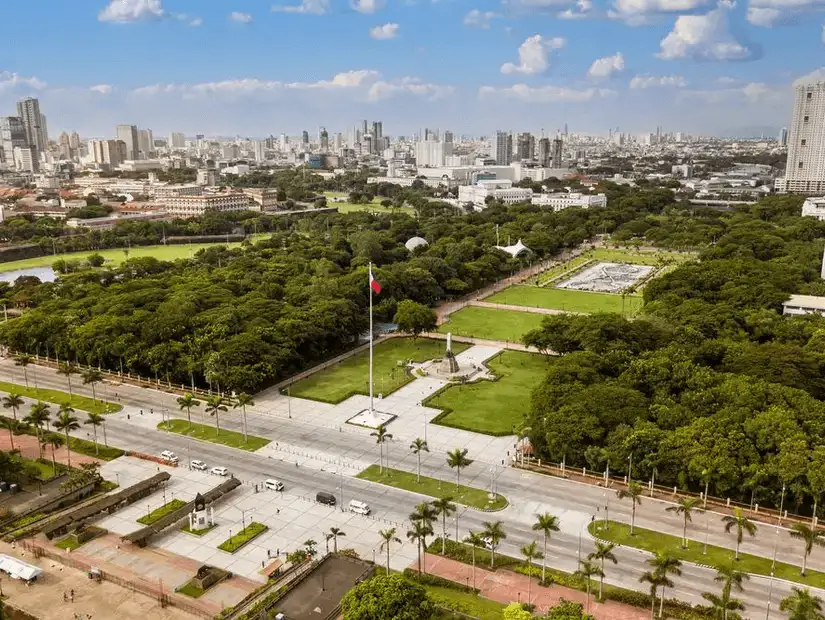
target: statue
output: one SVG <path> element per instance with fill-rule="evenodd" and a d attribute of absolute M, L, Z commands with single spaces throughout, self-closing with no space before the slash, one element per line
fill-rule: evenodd
<path fill-rule="evenodd" d="M 446 351 L 444 360 L 440 363 L 439 372 L 442 374 L 453 374 L 459 371 L 458 363 L 451 349 L 451 332 L 448 332 L 446 342 Z"/>

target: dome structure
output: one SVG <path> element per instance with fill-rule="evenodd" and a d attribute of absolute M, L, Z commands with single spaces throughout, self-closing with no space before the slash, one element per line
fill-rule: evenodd
<path fill-rule="evenodd" d="M 410 252 L 413 252 L 416 248 L 429 245 L 427 241 L 423 237 L 416 236 L 409 239 L 405 244 L 406 249 Z"/>
<path fill-rule="evenodd" d="M 513 245 L 507 246 L 495 246 L 496 248 L 501 250 L 509 254 L 514 258 L 518 257 L 519 255 L 532 252 L 526 245 L 525 246 L 520 238 L 517 243 Z"/>

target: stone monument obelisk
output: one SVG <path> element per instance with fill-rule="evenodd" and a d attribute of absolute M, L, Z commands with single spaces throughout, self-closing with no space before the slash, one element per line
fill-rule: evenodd
<path fill-rule="evenodd" d="M 452 374 L 459 371 L 459 366 L 451 348 L 451 333 L 448 331 L 446 342 L 446 351 L 445 356 L 440 365 L 439 372 L 443 374 Z"/>

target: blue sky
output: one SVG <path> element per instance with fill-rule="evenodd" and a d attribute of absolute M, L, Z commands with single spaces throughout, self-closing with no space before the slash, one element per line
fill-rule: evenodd
<path fill-rule="evenodd" d="M 155 131 L 258 136 L 316 130 L 319 125 L 342 132 L 362 118 L 383 121 L 387 134 L 410 134 L 422 126 L 450 128 L 459 133 L 486 134 L 498 128 L 519 131 L 555 130 L 567 123 L 572 131 L 601 133 L 614 126 L 626 131 L 653 131 L 658 124 L 671 131 L 714 133 L 787 124 L 793 82 L 804 75 L 825 75 L 825 0 L 623 0 L 137 0 L 29 1 L 0 0 L 0 11 L 16 32 L 38 32 L 31 44 L 0 47 L 0 114 L 12 114 L 17 98 L 38 95 L 51 132 L 78 130 L 83 136 L 111 136 L 117 123 L 133 123 Z"/>

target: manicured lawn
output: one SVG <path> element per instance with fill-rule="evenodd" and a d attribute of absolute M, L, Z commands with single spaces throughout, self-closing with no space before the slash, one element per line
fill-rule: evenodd
<path fill-rule="evenodd" d="M 172 499 L 172 500 L 152 512 L 137 519 L 137 522 L 146 525 L 151 525 L 167 515 L 184 506 L 188 502 L 178 499 Z"/>
<path fill-rule="evenodd" d="M 574 270 L 592 260 L 592 257 L 586 255 L 584 256 L 579 256 L 560 264 L 540 273 L 536 278 L 538 284 L 546 286 L 550 282 L 558 278 L 562 275 Z"/>
<path fill-rule="evenodd" d="M 486 302 L 563 310 L 564 311 L 585 313 L 608 312 L 622 313 L 622 307 L 623 303 L 621 295 L 584 291 L 560 289 L 547 287 L 524 286 L 518 285 L 508 288 L 485 299 Z M 640 296 L 626 295 L 624 301 L 624 315 L 634 315 L 641 307 L 643 302 Z"/>
<path fill-rule="evenodd" d="M 588 526 L 590 533 L 601 539 L 653 552 L 665 552 L 684 561 L 713 566 L 727 565 L 733 562 L 734 550 L 708 545 L 707 554 L 703 553 L 704 543 L 689 539 L 687 549 L 681 549 L 681 538 L 637 527 L 634 528 L 634 535 L 630 537 L 629 524 L 610 521 L 608 529 L 596 529 L 602 527 L 604 521 L 595 521 Z M 800 548 L 800 566 L 777 562 L 775 566 L 774 575 L 778 578 L 820 588 L 825 587 L 825 573 L 808 569 L 805 576 L 801 577 L 801 543 L 794 541 L 794 545 Z M 734 564 L 738 570 L 759 575 L 770 576 L 772 559 L 740 553 L 740 560 Z M 735 545 L 735 537 L 731 535 L 731 544 Z M 782 544 L 790 543 L 790 538 L 786 538 Z M 772 530 L 769 535 L 774 535 Z"/>
<path fill-rule="evenodd" d="M 76 536 L 70 535 L 55 543 L 55 547 L 62 549 L 72 551 L 80 547 L 81 545 L 77 540 Z"/>
<path fill-rule="evenodd" d="M 449 320 L 439 327 L 438 331 L 442 333 L 452 332 L 454 335 L 475 337 L 502 341 L 519 342 L 523 334 L 533 329 L 539 328 L 545 315 L 535 313 L 505 310 L 474 306 L 468 306 L 450 315 Z"/>
<path fill-rule="evenodd" d="M 102 414 L 119 411 L 123 408 L 119 404 L 102 401 L 98 397 L 96 401 L 91 398 L 74 394 L 70 396 L 68 392 L 51 389 L 37 388 L 32 387 L 31 369 L 29 375 L 29 389 L 24 385 L 2 381 L 0 381 L 0 392 L 16 392 L 24 397 L 58 405 L 69 402 L 74 409 Z M 77 375 L 72 382 L 74 386 L 82 380 Z M 33 372 L 43 372 L 39 369 Z"/>
<path fill-rule="evenodd" d="M 530 408 L 530 393 L 544 378 L 548 370 L 548 361 L 545 355 L 507 350 L 487 362 L 488 367 L 500 378 L 495 381 L 484 380 L 468 384 L 453 384 L 440 391 L 424 402 L 428 406 L 442 409 L 443 413 L 433 420 L 434 423 L 499 436 L 513 434 Z"/>
<path fill-rule="evenodd" d="M 454 482 L 447 481 L 421 476 L 420 482 L 417 481 L 416 474 L 384 467 L 380 474 L 378 465 L 372 465 L 357 475 L 358 478 L 437 498 L 449 496 L 457 503 L 481 509 L 496 510 L 503 509 L 507 504 L 506 499 L 499 494 L 491 504 L 486 490 L 469 487 L 462 485 L 457 490 Z"/>
<path fill-rule="evenodd" d="M 118 448 L 106 446 L 101 442 L 96 445 L 93 441 L 89 441 L 70 436 L 69 445 L 71 451 L 100 459 L 106 461 L 113 460 L 123 455 L 124 451 Z"/>
<path fill-rule="evenodd" d="M 60 464 L 57 465 L 56 471 L 52 462 L 44 458 L 43 460 L 33 459 L 25 459 L 24 457 L 23 462 L 37 468 L 39 472 L 39 479 L 44 482 L 67 470 L 68 468 Z"/>
<path fill-rule="evenodd" d="M 183 586 L 178 589 L 177 592 L 183 594 L 192 598 L 198 598 L 203 595 L 205 591 L 189 582 Z"/>
<path fill-rule="evenodd" d="M 243 433 L 222 429 L 218 432 L 216 427 L 199 424 L 194 422 L 190 424 L 187 420 L 176 419 L 156 425 L 159 430 L 165 430 L 197 439 L 220 444 L 249 451 L 255 451 L 269 444 L 271 440 L 249 434 L 245 442 Z"/>
<path fill-rule="evenodd" d="M 646 252 L 630 250 L 599 248 L 588 252 L 584 255 L 598 260 L 610 262 L 642 264 L 657 266 L 661 266 L 666 264 L 684 262 L 696 258 L 696 254 L 692 253 L 685 253 L 671 252 L 663 250 L 652 252 Z"/>
<path fill-rule="evenodd" d="M 258 536 L 268 530 L 268 526 L 257 522 L 251 522 L 246 528 L 235 534 L 218 546 L 218 549 L 233 553 Z"/>
<path fill-rule="evenodd" d="M 356 394 L 369 394 L 369 351 L 365 350 L 335 365 L 296 382 L 290 386 L 289 391 L 292 396 L 336 404 Z M 374 346 L 374 388 L 376 396 L 380 394 L 387 396 L 413 379 L 398 363 L 410 360 L 417 362 L 444 357 L 445 349 L 445 341 L 422 338 L 393 338 Z M 458 354 L 469 346 L 462 343 L 453 343 L 453 353 Z"/>
<path fill-rule="evenodd" d="M 389 213 L 397 212 L 398 213 L 405 213 L 414 214 L 413 210 L 407 207 L 394 209 L 390 207 L 385 207 L 380 204 L 384 197 L 375 197 L 371 203 L 358 204 L 349 202 L 333 202 L 330 198 L 337 197 L 342 197 L 346 198 L 349 194 L 340 192 L 323 192 L 327 199 L 327 207 L 334 207 L 338 208 L 339 213 L 348 213 L 362 211 L 368 212 Z"/>
<path fill-rule="evenodd" d="M 446 587 L 422 584 L 425 589 L 435 603 L 452 610 L 481 620 L 502 620 L 505 605 L 472 593 Z"/>
<path fill-rule="evenodd" d="M 182 531 L 195 536 L 199 536 L 199 537 L 204 535 L 216 527 L 217 527 L 217 523 L 216 525 L 210 525 L 205 528 L 193 530 L 188 527 L 190 526 L 185 526 L 180 530 Z"/>

